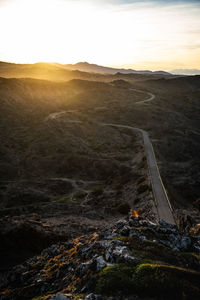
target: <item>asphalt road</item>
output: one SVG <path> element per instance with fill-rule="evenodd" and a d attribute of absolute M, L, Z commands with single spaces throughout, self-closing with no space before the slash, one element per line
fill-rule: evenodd
<path fill-rule="evenodd" d="M 149 171 L 150 176 L 152 185 L 152 189 L 154 196 L 159 220 L 163 220 L 168 223 L 171 224 L 175 225 L 176 223 L 173 215 L 173 211 L 167 194 L 166 190 L 162 181 L 157 163 L 153 147 L 149 137 L 148 132 L 145 131 L 141 129 L 129 126 L 114 124 L 107 124 L 103 123 L 102 125 L 107 126 L 111 126 L 121 128 L 127 128 L 135 132 L 139 132 L 142 135 L 144 143 L 146 154 Z M 155 97 L 156 96 L 148 92 L 149 98 L 140 102 L 141 103 L 152 101 Z M 135 103 L 139 105 L 139 102 Z"/>

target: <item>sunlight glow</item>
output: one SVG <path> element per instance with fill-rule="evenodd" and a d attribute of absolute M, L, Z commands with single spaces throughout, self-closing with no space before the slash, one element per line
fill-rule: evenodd
<path fill-rule="evenodd" d="M 153 69 L 160 68 L 169 69 L 175 67 L 200 67 L 200 42 L 196 39 L 200 32 L 200 22 L 198 18 L 199 10 L 194 10 L 191 5 L 181 6 L 177 11 L 171 6 L 163 8 L 154 6 L 150 3 L 147 7 L 143 5 L 114 5 L 111 0 L 110 4 L 100 5 L 98 1 L 38 0 L 6 0 L 0 6 L 0 25 L 1 31 L 0 60 L 4 60 L 23 63 L 31 63 L 40 61 L 47 62 L 74 63 L 82 61 L 107 65 L 144 68 L 149 66 Z"/>

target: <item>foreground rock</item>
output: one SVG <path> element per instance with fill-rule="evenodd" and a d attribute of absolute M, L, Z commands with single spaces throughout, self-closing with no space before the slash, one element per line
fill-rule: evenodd
<path fill-rule="evenodd" d="M 16 266 L 10 271 L 1 274 L 0 282 L 1 294 L 1 299 L 52 299 L 56 300 L 79 299 L 89 299 L 93 300 L 108 299 L 142 299 L 148 296 L 160 299 L 198 299 L 200 295 L 200 239 L 181 232 L 176 227 L 162 221 L 156 224 L 141 218 L 131 217 L 124 220 L 120 220 L 109 230 L 81 236 L 68 242 L 61 242 L 54 244 L 42 251 L 40 255 L 27 260 L 24 264 Z"/>

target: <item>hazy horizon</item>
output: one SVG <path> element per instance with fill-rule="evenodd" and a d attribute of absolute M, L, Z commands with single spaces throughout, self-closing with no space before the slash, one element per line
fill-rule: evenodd
<path fill-rule="evenodd" d="M 192 69 L 200 69 L 200 43 L 199 39 L 200 27 L 200 1 L 177 0 L 173 1 L 153 0 L 108 0 L 47 0 L 0 0 L 0 18 L 1 34 L 0 61 L 19 63 L 54 62 L 65 64 L 81 62 L 86 62 L 110 67 L 155 70 Z"/>

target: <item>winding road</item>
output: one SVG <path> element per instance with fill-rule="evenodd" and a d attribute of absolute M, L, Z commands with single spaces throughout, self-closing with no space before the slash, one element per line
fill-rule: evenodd
<path fill-rule="evenodd" d="M 107 126 L 111 126 L 121 128 L 126 128 L 139 133 L 142 135 L 146 154 L 150 177 L 152 186 L 152 190 L 154 195 L 155 203 L 159 220 L 163 220 L 168 223 L 175 225 L 176 223 L 173 215 L 173 211 L 166 191 L 160 175 L 159 169 L 157 163 L 153 147 L 149 137 L 148 132 L 142 129 L 124 125 L 116 124 L 99 123 L 100 125 Z M 148 98 L 141 101 L 134 103 L 137 105 L 145 103 L 150 102 L 155 99 L 155 95 L 149 92 L 131 88 L 130 90 L 133 90 L 148 95 Z M 63 112 L 57 112 L 50 115 L 49 118 L 53 119 L 61 116 L 61 115 L 66 112 L 62 111 Z"/>
<path fill-rule="evenodd" d="M 149 97 L 147 99 L 140 101 L 139 101 L 134 104 L 141 104 L 149 102 L 155 99 L 156 96 L 153 94 L 149 92 L 145 92 L 141 90 L 131 88 L 130 90 L 136 91 L 140 93 L 144 93 L 148 94 Z"/>
<path fill-rule="evenodd" d="M 156 159 L 154 150 L 148 134 L 145 130 L 138 128 L 133 127 L 124 125 L 113 124 L 101 123 L 101 125 L 105 126 L 109 126 L 121 128 L 126 128 L 131 130 L 135 132 L 139 132 L 142 135 L 145 149 L 149 171 L 152 187 L 153 192 L 156 206 L 159 220 L 163 220 L 168 223 L 171 224 L 176 225 L 175 218 L 174 220 L 173 212 L 167 193 L 161 178 L 159 170 Z M 140 102 L 136 102 L 136 104 L 152 101 L 155 97 L 156 96 L 148 92 L 149 98 Z"/>

